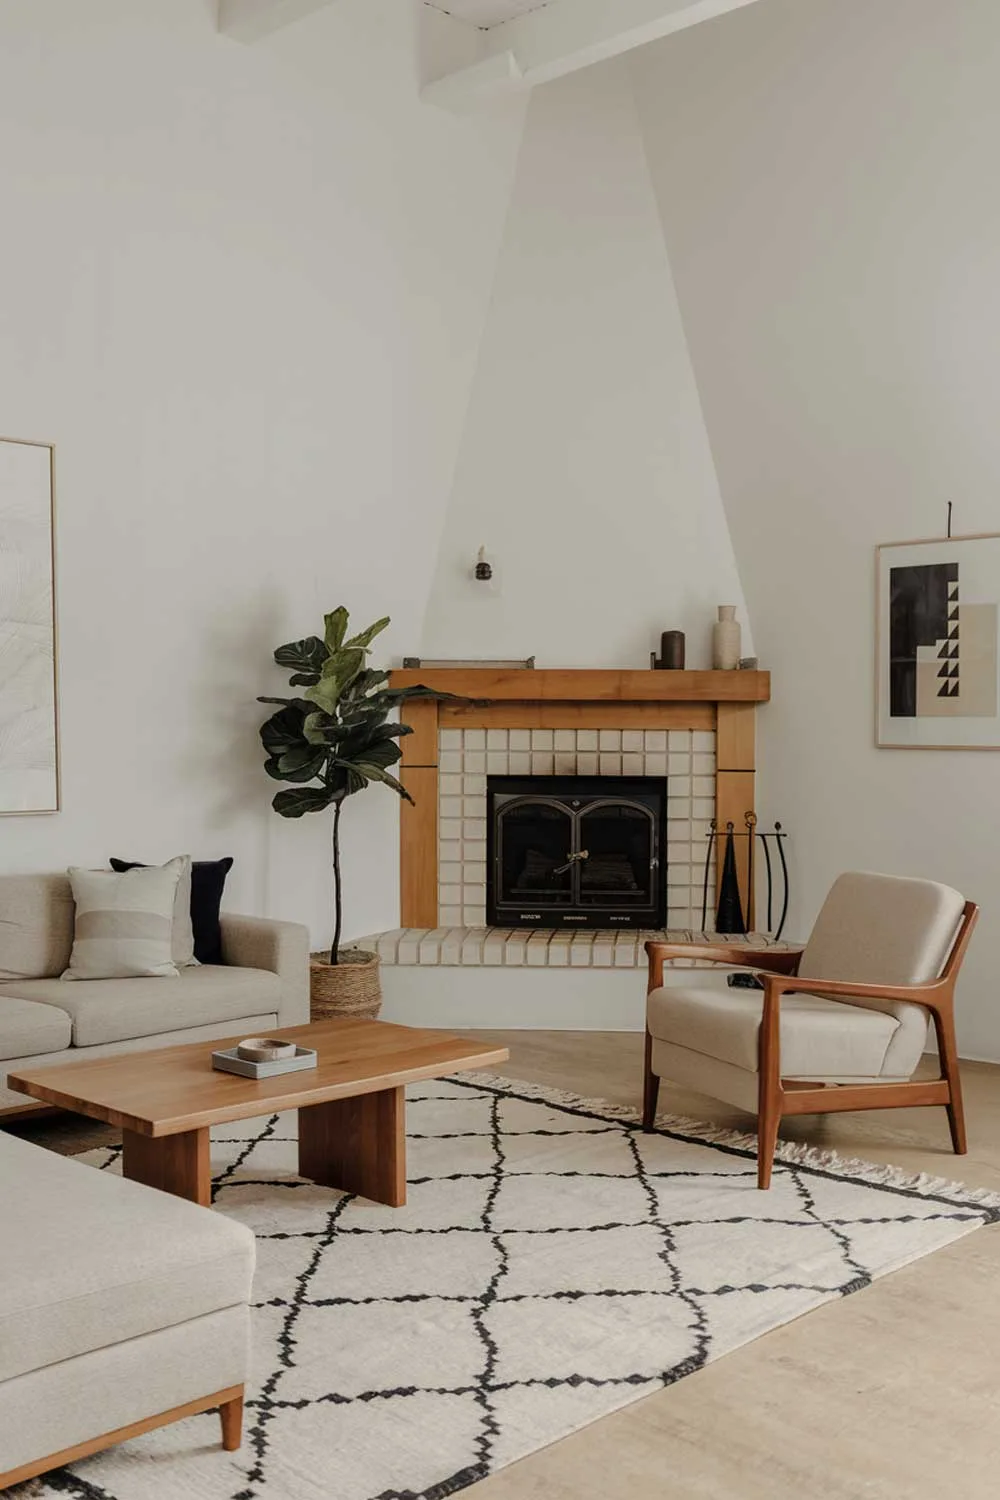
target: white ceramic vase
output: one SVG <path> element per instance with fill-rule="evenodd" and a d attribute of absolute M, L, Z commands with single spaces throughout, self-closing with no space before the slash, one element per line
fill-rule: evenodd
<path fill-rule="evenodd" d="M 741 655 L 741 627 L 736 618 L 736 605 L 719 605 L 718 610 L 718 620 L 713 627 L 713 667 L 717 670 L 737 670 Z"/>

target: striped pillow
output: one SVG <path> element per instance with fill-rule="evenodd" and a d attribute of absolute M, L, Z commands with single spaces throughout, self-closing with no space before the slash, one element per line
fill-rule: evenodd
<path fill-rule="evenodd" d="M 61 977 L 67 980 L 88 980 L 133 977 L 179 977 L 172 953 L 173 918 L 178 885 L 187 861 L 179 856 L 161 867 L 139 868 L 120 873 L 74 867 L 68 871 L 75 903 L 75 933 L 69 967 Z"/>

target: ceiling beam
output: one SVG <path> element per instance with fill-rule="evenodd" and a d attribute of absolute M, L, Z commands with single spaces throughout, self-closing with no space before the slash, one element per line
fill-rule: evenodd
<path fill-rule="evenodd" d="M 487 30 L 485 59 L 473 66 L 450 72 L 424 85 L 422 95 L 425 100 L 456 111 L 471 109 L 484 102 L 530 88 L 756 2 L 752 0 L 550 0 L 547 5 Z"/>
<path fill-rule="evenodd" d="M 285 27 L 327 7 L 334 0 L 218 0 L 218 28 L 221 33 L 245 43 L 253 43 Z"/>

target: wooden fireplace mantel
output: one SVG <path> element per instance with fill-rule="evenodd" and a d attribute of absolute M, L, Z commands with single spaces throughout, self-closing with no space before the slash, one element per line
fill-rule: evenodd
<path fill-rule="evenodd" d="M 556 669 L 429 668 L 396 670 L 391 673 L 392 687 L 407 687 L 421 684 L 437 690 L 477 699 L 494 701 L 596 703 L 756 703 L 770 700 L 770 672 L 757 671 L 687 671 Z"/>
<path fill-rule="evenodd" d="M 722 829 L 730 821 L 742 831 L 746 813 L 754 810 L 756 705 L 770 700 L 770 673 L 758 671 L 702 671 L 452 668 L 392 670 L 391 687 L 426 686 L 463 701 L 413 700 L 404 705 L 401 716 L 414 732 L 403 739 L 400 779 L 415 801 L 401 804 L 401 926 L 434 929 L 438 923 L 438 743 L 440 727 L 682 729 L 716 731 L 716 821 Z M 753 918 L 752 894 L 747 889 L 747 839 L 738 842 L 738 869 L 745 907 Z"/>

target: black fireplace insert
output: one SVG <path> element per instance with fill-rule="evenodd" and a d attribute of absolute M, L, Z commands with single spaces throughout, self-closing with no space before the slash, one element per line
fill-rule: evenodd
<path fill-rule="evenodd" d="M 663 928 L 666 920 L 666 779 L 654 777 L 495 777 L 487 781 L 487 920 L 490 925 L 505 927 Z"/>

